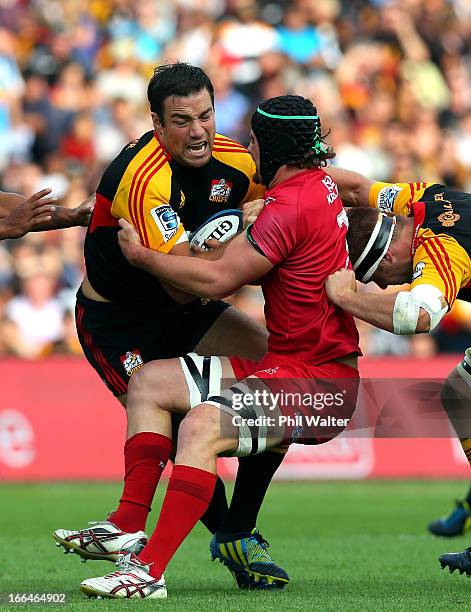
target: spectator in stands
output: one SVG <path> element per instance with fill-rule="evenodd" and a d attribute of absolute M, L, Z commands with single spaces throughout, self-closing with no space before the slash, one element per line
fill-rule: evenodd
<path fill-rule="evenodd" d="M 393 0 L 386 2 L 375 0 L 171 0 L 96 0 L 89 2 L 46 0 L 39 2 L 6 2 L 0 9 L 0 189 L 28 194 L 52 183 L 55 193 L 67 199 L 78 183 L 86 193 L 94 191 L 102 171 L 119 150 L 149 126 L 145 101 L 147 81 L 153 67 L 166 60 L 183 59 L 209 70 L 216 86 L 216 107 L 221 130 L 240 139 L 245 131 L 246 116 L 261 99 L 293 92 L 314 98 L 326 128 L 336 126 L 331 138 L 337 152 L 339 165 L 389 181 L 408 181 L 420 175 L 471 192 L 471 70 L 471 11 L 467 0 Z M 33 237 L 36 245 L 58 241 L 55 253 L 61 273 L 56 291 L 72 291 L 84 232 L 79 230 L 68 233 L 70 248 L 53 235 Z M 373 334 L 366 346 L 384 353 L 398 350 L 385 338 L 377 342 Z M 10 279 L 3 285 L 3 262 L 9 261 L 10 244 L 4 245 L 6 257 L 0 256 L 0 287 L 16 290 Z M 456 340 L 464 337 L 462 319 L 457 320 Z M 439 348 L 447 349 L 443 334 L 438 333 Z M 403 350 L 416 350 L 409 343 Z"/>

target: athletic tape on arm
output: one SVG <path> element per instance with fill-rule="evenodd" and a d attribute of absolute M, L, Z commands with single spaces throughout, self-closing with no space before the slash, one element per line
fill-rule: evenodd
<path fill-rule="evenodd" d="M 430 315 L 430 325 L 429 332 L 434 329 L 448 310 L 447 306 L 443 307 L 441 298 L 445 297 L 437 287 L 427 284 L 421 284 L 408 291 L 398 292 L 393 309 L 393 329 L 395 334 L 402 335 L 411 335 L 416 333 L 417 326 L 420 313 L 420 308 L 422 308 Z"/>

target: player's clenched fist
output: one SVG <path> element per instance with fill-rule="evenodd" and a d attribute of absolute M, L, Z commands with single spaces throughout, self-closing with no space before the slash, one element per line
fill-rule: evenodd
<path fill-rule="evenodd" d="M 342 298 L 349 293 L 356 293 L 357 287 L 354 270 L 344 268 L 337 271 L 329 276 L 325 282 L 327 294 L 330 301 L 337 305 L 341 306 Z"/>
<path fill-rule="evenodd" d="M 142 247 L 139 236 L 133 225 L 126 220 L 122 218 L 118 220 L 121 229 L 118 233 L 118 237 L 119 245 L 126 259 L 133 265 L 137 265 L 138 256 L 142 249 Z"/>
<path fill-rule="evenodd" d="M 243 227 L 246 228 L 250 224 L 256 221 L 265 204 L 264 199 L 258 199 L 246 203 L 242 205 L 243 215 Z"/>

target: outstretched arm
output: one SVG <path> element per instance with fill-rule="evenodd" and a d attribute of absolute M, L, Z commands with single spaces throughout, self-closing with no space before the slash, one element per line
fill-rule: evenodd
<path fill-rule="evenodd" d="M 219 299 L 233 293 L 244 285 L 252 282 L 268 273 L 273 266 L 268 259 L 256 251 L 246 238 L 245 233 L 238 236 L 231 241 L 224 250 L 223 254 L 217 261 L 211 261 L 195 257 L 167 255 L 144 247 L 140 244 L 135 228 L 122 218 L 119 222 L 122 228 L 118 235 L 120 246 L 125 256 L 131 264 L 145 270 L 171 286 L 194 295 L 211 299 Z"/>
<path fill-rule="evenodd" d="M 88 226 L 95 203 L 95 194 L 92 194 L 83 202 L 73 209 L 63 207 L 56 204 L 57 199 L 52 197 L 47 200 L 50 205 L 49 215 L 36 218 L 36 222 L 26 231 L 42 231 L 72 227 L 77 226 Z M 0 192 L 0 220 L 8 218 L 12 218 L 19 214 L 14 212 L 20 206 L 32 201 L 37 194 L 28 199 L 24 196 L 14 193 Z M 43 197 L 52 191 L 49 188 L 38 193 L 43 193 Z"/>
<path fill-rule="evenodd" d="M 369 207 L 369 191 L 374 181 L 358 173 L 335 167 L 326 168 L 326 173 L 332 177 L 336 183 L 339 189 L 339 194 L 345 205 L 355 207 L 359 206 L 364 207 Z"/>

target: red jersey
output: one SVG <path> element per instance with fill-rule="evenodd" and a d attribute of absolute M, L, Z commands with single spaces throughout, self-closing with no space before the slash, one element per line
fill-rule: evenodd
<path fill-rule="evenodd" d="M 275 267 L 262 279 L 261 284 L 265 299 L 265 314 L 269 337 L 268 348 L 269 352 L 285 354 L 309 364 L 316 365 L 353 353 L 360 354 L 358 333 L 352 316 L 328 301 L 324 282 L 329 275 L 339 269 L 350 265 L 346 240 L 348 221 L 335 182 L 323 170 L 304 170 L 266 192 L 265 207 L 254 224 L 247 229 L 248 239 Z"/>

